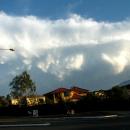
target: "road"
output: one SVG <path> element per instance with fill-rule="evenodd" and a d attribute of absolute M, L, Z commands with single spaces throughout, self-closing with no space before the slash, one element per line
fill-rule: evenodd
<path fill-rule="evenodd" d="M 42 129 L 47 130 L 130 130 L 130 116 L 117 116 L 113 115 L 115 116 L 110 116 L 102 117 L 104 116 L 94 117 L 70 117 L 52 118 L 27 118 L 15 119 L 15 118 L 8 120 L 6 119 L 0 122 L 0 130 L 18 130 L 16 129 L 23 130 L 44 130 Z M 6 124 L 5 122 L 6 120 Z"/>

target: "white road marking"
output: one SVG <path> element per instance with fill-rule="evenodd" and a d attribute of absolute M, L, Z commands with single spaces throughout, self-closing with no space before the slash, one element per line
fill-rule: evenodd
<path fill-rule="evenodd" d="M 76 117 L 64 117 L 66 120 L 66 118 L 69 119 L 75 119 L 73 118 L 82 119 L 97 119 L 110 118 L 118 117 L 118 115 L 108 115 L 104 116 L 88 116 Z"/>
<path fill-rule="evenodd" d="M 50 126 L 52 124 L 48 123 L 43 123 L 45 124 L 17 124 L 5 125 L 0 125 L 0 127 L 30 127 L 35 126 L 33 127 L 42 126 Z"/>
<path fill-rule="evenodd" d="M 117 117 L 119 115 L 108 115 L 103 117 L 107 118 L 111 117 L 109 118 L 113 117 Z"/>

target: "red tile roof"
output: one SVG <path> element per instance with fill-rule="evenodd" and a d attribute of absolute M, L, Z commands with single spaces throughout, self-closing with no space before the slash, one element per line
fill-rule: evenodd
<path fill-rule="evenodd" d="M 67 92 L 70 90 L 66 88 L 59 88 L 57 89 L 43 95 L 54 94 L 55 94 Z"/>
<path fill-rule="evenodd" d="M 78 93 L 87 93 L 88 91 L 88 90 L 77 87 L 73 86 L 75 87 L 73 87 L 69 90 L 77 92 Z"/>
<path fill-rule="evenodd" d="M 86 93 L 88 92 L 88 90 L 77 87 L 73 86 L 75 87 L 73 87 L 70 89 L 69 89 L 62 87 L 64 88 L 59 88 L 55 90 L 45 94 L 43 95 L 54 94 L 61 93 L 74 91 L 75 92 L 79 94 Z"/>
<path fill-rule="evenodd" d="M 69 89 L 63 88 L 59 88 L 51 92 L 54 93 L 60 93 L 69 91 Z"/>

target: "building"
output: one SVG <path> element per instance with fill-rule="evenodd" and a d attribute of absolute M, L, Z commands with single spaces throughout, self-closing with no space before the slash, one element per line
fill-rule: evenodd
<path fill-rule="evenodd" d="M 71 88 L 70 91 L 70 96 L 69 100 L 72 102 L 74 102 L 78 101 L 83 97 L 87 96 L 89 92 L 88 90 L 84 89 L 83 89 L 75 86 Z"/>
<path fill-rule="evenodd" d="M 105 98 L 107 97 L 105 96 L 107 96 L 105 91 L 103 90 L 97 90 L 99 91 L 95 91 L 93 92 L 96 97 Z"/>
<path fill-rule="evenodd" d="M 49 103 L 53 104 L 54 103 L 58 103 L 62 101 L 67 102 L 67 101 L 70 102 L 75 102 L 79 101 L 82 97 L 87 96 L 89 91 L 88 90 L 77 87 L 72 87 L 71 89 L 61 88 L 59 88 L 55 90 L 44 95 L 46 98 L 46 102 Z"/>
<path fill-rule="evenodd" d="M 45 96 L 26 96 L 28 97 L 15 98 L 11 99 L 11 104 L 14 105 L 25 105 L 26 104 L 28 106 L 32 106 L 45 104 L 46 103 L 45 100 Z"/>
<path fill-rule="evenodd" d="M 28 97 L 26 98 L 27 104 L 28 106 L 32 106 L 39 105 L 46 104 L 45 97 L 46 96 L 31 96 L 33 97 Z"/>
<path fill-rule="evenodd" d="M 28 106 L 32 106 L 44 104 L 54 104 L 62 102 L 75 102 L 79 101 L 82 97 L 87 96 L 89 92 L 88 90 L 84 89 L 74 86 L 75 87 L 73 87 L 69 89 L 62 87 L 63 88 L 59 88 L 43 95 L 44 96 L 32 96 L 22 97 L 18 99 L 19 98 L 11 99 L 11 104 L 14 105 L 24 105 L 26 104 Z"/>
<path fill-rule="evenodd" d="M 11 99 L 11 105 L 19 105 L 20 103 L 20 99 L 16 98 L 12 98 L 14 99 Z"/>
<path fill-rule="evenodd" d="M 63 88 L 59 88 L 51 92 L 44 94 L 44 95 L 46 99 L 46 103 L 52 103 L 50 104 L 57 103 L 58 103 L 62 101 L 67 101 L 69 97 L 69 89 Z"/>

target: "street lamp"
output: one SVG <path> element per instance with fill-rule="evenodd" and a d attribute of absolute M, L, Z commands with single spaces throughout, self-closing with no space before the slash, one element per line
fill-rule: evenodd
<path fill-rule="evenodd" d="M 15 51 L 15 50 L 11 48 L 9 49 L 4 49 L 0 48 L 0 50 L 4 50 Z"/>
<path fill-rule="evenodd" d="M 12 51 L 16 51 L 14 49 L 11 48 L 8 50 Z"/>

